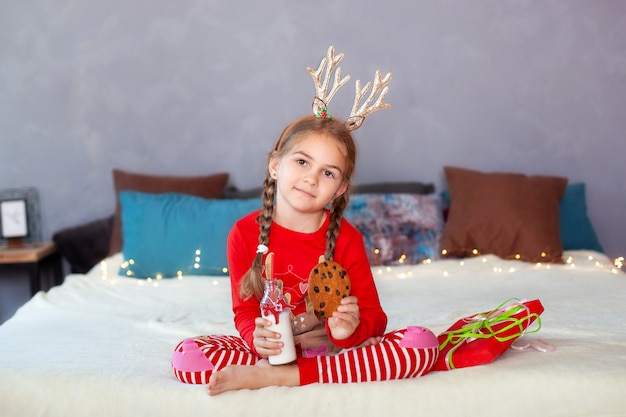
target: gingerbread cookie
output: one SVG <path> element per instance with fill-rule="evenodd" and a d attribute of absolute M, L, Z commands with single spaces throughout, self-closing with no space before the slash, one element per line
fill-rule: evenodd
<path fill-rule="evenodd" d="M 340 304 L 341 299 L 350 295 L 351 285 L 350 279 L 344 268 L 339 264 L 333 261 L 328 261 L 322 260 L 319 264 L 314 267 L 309 276 L 308 291 L 308 295 L 316 317 L 322 321 L 330 317 Z"/>

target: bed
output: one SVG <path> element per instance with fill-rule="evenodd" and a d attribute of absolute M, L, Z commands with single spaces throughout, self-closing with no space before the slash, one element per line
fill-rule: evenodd
<path fill-rule="evenodd" d="M 548 348 L 508 349 L 492 363 L 450 370 L 433 371 L 417 379 L 335 385 L 315 384 L 296 388 L 277 387 L 229 392 L 211 398 L 204 385 L 181 384 L 172 374 L 171 359 L 174 346 L 185 338 L 202 334 L 234 334 L 227 270 L 194 268 L 179 274 L 141 276 L 147 270 L 128 265 L 132 237 L 129 230 L 122 232 L 124 250 L 110 253 L 84 273 L 69 273 L 61 285 L 37 294 L 0 328 L 0 416 L 166 416 L 198 414 L 226 416 L 263 415 L 395 415 L 622 416 L 626 415 L 626 279 L 619 259 L 611 259 L 596 249 L 563 249 L 558 261 L 529 261 L 519 252 L 509 257 L 480 251 L 470 256 L 434 257 L 427 247 L 444 243 L 452 249 L 454 241 L 445 229 L 462 199 L 452 185 L 446 197 L 429 191 L 416 193 L 421 227 L 419 250 L 411 252 L 406 240 L 393 236 L 390 247 L 404 246 L 409 258 L 395 256 L 396 262 L 385 261 L 379 252 L 372 260 L 372 268 L 383 306 L 389 317 L 388 330 L 410 325 L 424 326 L 439 335 L 460 318 L 487 311 L 512 298 L 541 301 L 545 310 L 529 332 L 514 342 L 518 348 L 534 344 Z M 371 192 L 354 199 L 351 216 L 357 224 L 366 217 L 373 198 L 380 210 L 381 193 Z M 433 204 L 440 209 L 447 198 L 451 201 L 448 211 L 435 219 L 429 214 Z M 142 197 L 168 199 L 168 208 L 177 193 L 146 194 Z M 129 216 L 126 203 L 120 210 L 125 230 Z M 377 225 L 370 221 L 363 230 L 369 234 Z M 564 211 L 562 194 L 557 201 L 557 210 Z M 234 199 L 229 208 L 246 200 Z M 138 205 L 149 219 L 150 210 Z M 381 238 L 373 237 L 374 244 L 381 244 Z"/>

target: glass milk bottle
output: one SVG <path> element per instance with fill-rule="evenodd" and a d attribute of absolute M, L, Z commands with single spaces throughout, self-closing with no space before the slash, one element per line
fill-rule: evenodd
<path fill-rule="evenodd" d="M 265 286 L 264 295 L 261 301 L 261 311 L 263 318 L 270 320 L 273 324 L 267 327 L 270 330 L 278 333 L 281 335 L 280 339 L 267 338 L 267 340 L 284 342 L 280 354 L 269 356 L 268 360 L 270 364 L 275 365 L 290 363 L 296 359 L 296 351 L 291 324 L 290 311 L 289 305 L 283 296 L 281 288 L 279 287 L 276 279 L 266 279 L 264 284 Z"/>

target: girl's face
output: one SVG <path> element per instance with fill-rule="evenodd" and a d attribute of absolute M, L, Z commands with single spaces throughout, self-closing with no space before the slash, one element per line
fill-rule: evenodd
<path fill-rule="evenodd" d="M 324 208 L 331 201 L 345 192 L 348 185 L 344 180 L 345 162 L 345 151 L 339 142 L 327 134 L 321 132 L 308 134 L 299 139 L 292 148 L 280 157 L 275 156 L 270 159 L 269 166 L 270 173 L 277 182 L 277 199 L 276 210 L 280 212 L 281 216 L 292 214 L 316 214 L 321 215 Z"/>

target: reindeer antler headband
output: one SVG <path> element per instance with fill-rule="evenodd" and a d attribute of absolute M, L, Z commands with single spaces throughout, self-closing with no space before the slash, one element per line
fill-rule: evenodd
<path fill-rule="evenodd" d="M 343 58 L 343 53 L 335 54 L 334 46 L 330 45 L 328 49 L 327 54 L 322 60 L 316 72 L 309 67 L 306 67 L 314 82 L 316 94 L 312 106 L 313 113 L 319 118 L 330 118 L 326 108 L 337 91 L 351 78 L 348 75 L 341 79 L 341 69 L 338 65 Z M 358 106 L 363 98 L 372 87 L 372 82 L 368 82 L 362 89 L 360 80 L 356 80 L 356 94 L 352 110 L 349 117 L 345 122 L 346 127 L 350 130 L 356 130 L 361 126 L 366 116 L 378 110 L 390 108 L 390 104 L 384 103 L 384 99 L 388 91 L 388 84 L 392 77 L 392 73 L 387 73 L 383 78 L 380 71 L 376 70 L 372 91 L 369 96 L 362 105 Z M 335 71 L 334 82 L 330 92 L 327 93 L 329 84 L 333 71 Z M 324 81 L 322 81 L 322 75 L 326 69 Z M 378 99 L 372 104 L 375 98 L 379 94 Z"/>

